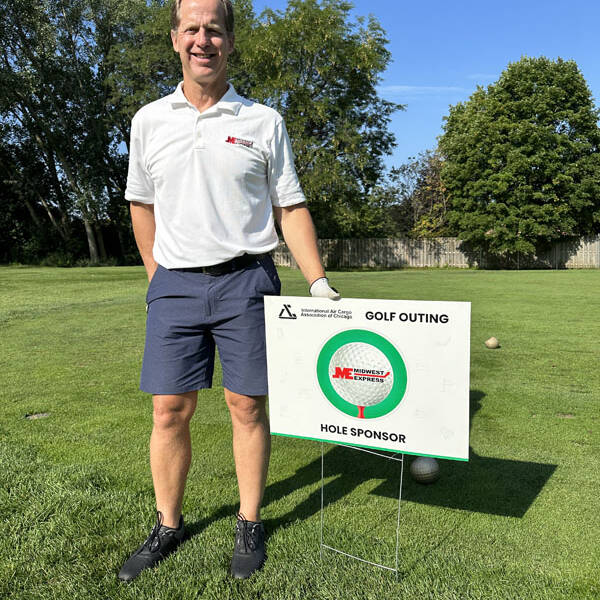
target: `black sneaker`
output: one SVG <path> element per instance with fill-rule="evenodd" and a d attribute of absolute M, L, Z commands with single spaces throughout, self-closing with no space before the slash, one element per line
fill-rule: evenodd
<path fill-rule="evenodd" d="M 183 517 L 180 515 L 179 525 L 177 529 L 172 528 L 162 525 L 163 516 L 161 512 L 157 510 L 157 520 L 150 534 L 143 544 L 133 553 L 125 563 L 119 572 L 118 577 L 121 581 L 128 582 L 136 578 L 144 569 L 152 567 L 157 564 L 171 553 L 180 545 L 184 538 L 184 528 Z"/>
<path fill-rule="evenodd" d="M 263 566 L 267 556 L 265 552 L 265 534 L 263 522 L 254 522 L 246 520 L 242 514 L 238 514 L 235 530 L 235 540 L 234 551 L 230 571 L 234 578 L 239 579 L 245 579 L 249 577 Z"/>

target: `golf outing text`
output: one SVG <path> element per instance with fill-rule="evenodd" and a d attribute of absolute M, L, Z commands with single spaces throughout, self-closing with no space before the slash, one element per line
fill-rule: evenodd
<path fill-rule="evenodd" d="M 409 322 L 413 323 L 417 322 L 422 323 L 437 323 L 446 324 L 450 321 L 448 315 L 444 314 L 420 313 L 407 313 L 403 312 L 399 313 L 393 312 L 379 312 L 367 311 L 365 315 L 366 320 L 387 321 L 394 321 Z"/>

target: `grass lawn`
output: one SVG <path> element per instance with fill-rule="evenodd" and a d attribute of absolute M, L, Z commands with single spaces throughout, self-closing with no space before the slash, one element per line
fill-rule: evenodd
<path fill-rule="evenodd" d="M 194 454 L 183 510 L 192 536 L 177 553 L 127 587 L 115 580 L 122 562 L 150 531 L 155 513 L 147 450 L 152 417 L 150 398 L 137 389 L 143 347 L 145 275 L 141 268 L 49 269 L 0 267 L 0 377 L 2 401 L 0 419 L 0 598 L 64 600 L 233 598 L 292 599 L 600 599 L 600 433 L 598 409 L 600 382 L 598 330 L 600 271 L 521 272 L 441 270 L 408 270 L 392 272 L 330 273 L 331 282 L 347 297 L 472 301 L 471 462 L 441 461 L 442 477 L 434 486 L 421 486 L 405 478 L 401 516 L 399 581 L 392 574 L 329 552 L 319 559 L 320 443 L 275 436 L 264 510 L 269 558 L 264 570 L 245 583 L 233 581 L 227 575 L 237 500 L 229 420 L 216 371 L 216 389 L 202 393 L 192 427 Z M 326 543 L 368 558 L 393 564 L 398 464 L 362 454 L 358 463 L 353 449 L 326 445 L 327 488 Z M 281 268 L 284 295 L 305 295 L 307 289 L 298 272 Z M 481 342 L 493 335 L 501 341 L 501 350 L 488 351 Z M 27 420 L 25 414 L 49 413 L 48 418 Z"/>

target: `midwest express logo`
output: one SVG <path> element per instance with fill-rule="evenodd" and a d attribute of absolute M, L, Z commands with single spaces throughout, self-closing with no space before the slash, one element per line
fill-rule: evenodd
<path fill-rule="evenodd" d="M 385 338 L 371 331 L 356 329 L 340 332 L 328 340 L 322 348 L 317 361 L 317 375 L 320 387 L 329 402 L 343 413 L 356 418 L 371 419 L 386 415 L 395 409 L 404 397 L 407 386 L 407 371 L 404 361 L 394 346 Z"/>

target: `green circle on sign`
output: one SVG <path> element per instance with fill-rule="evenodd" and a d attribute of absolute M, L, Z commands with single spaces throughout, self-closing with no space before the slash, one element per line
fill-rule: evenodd
<path fill-rule="evenodd" d="M 330 379 L 329 368 L 330 362 L 335 352 L 343 345 L 354 342 L 362 342 L 373 346 L 382 352 L 390 362 L 394 378 L 392 388 L 384 400 L 375 405 L 364 408 L 364 418 L 375 418 L 383 416 L 395 409 L 404 397 L 407 386 L 407 372 L 405 364 L 401 356 L 394 346 L 385 338 L 371 331 L 358 329 L 354 329 L 341 332 L 329 339 L 322 348 L 317 361 L 317 375 L 320 387 L 327 398 L 336 408 L 352 417 L 358 417 L 358 407 L 342 398 L 333 387 Z"/>

